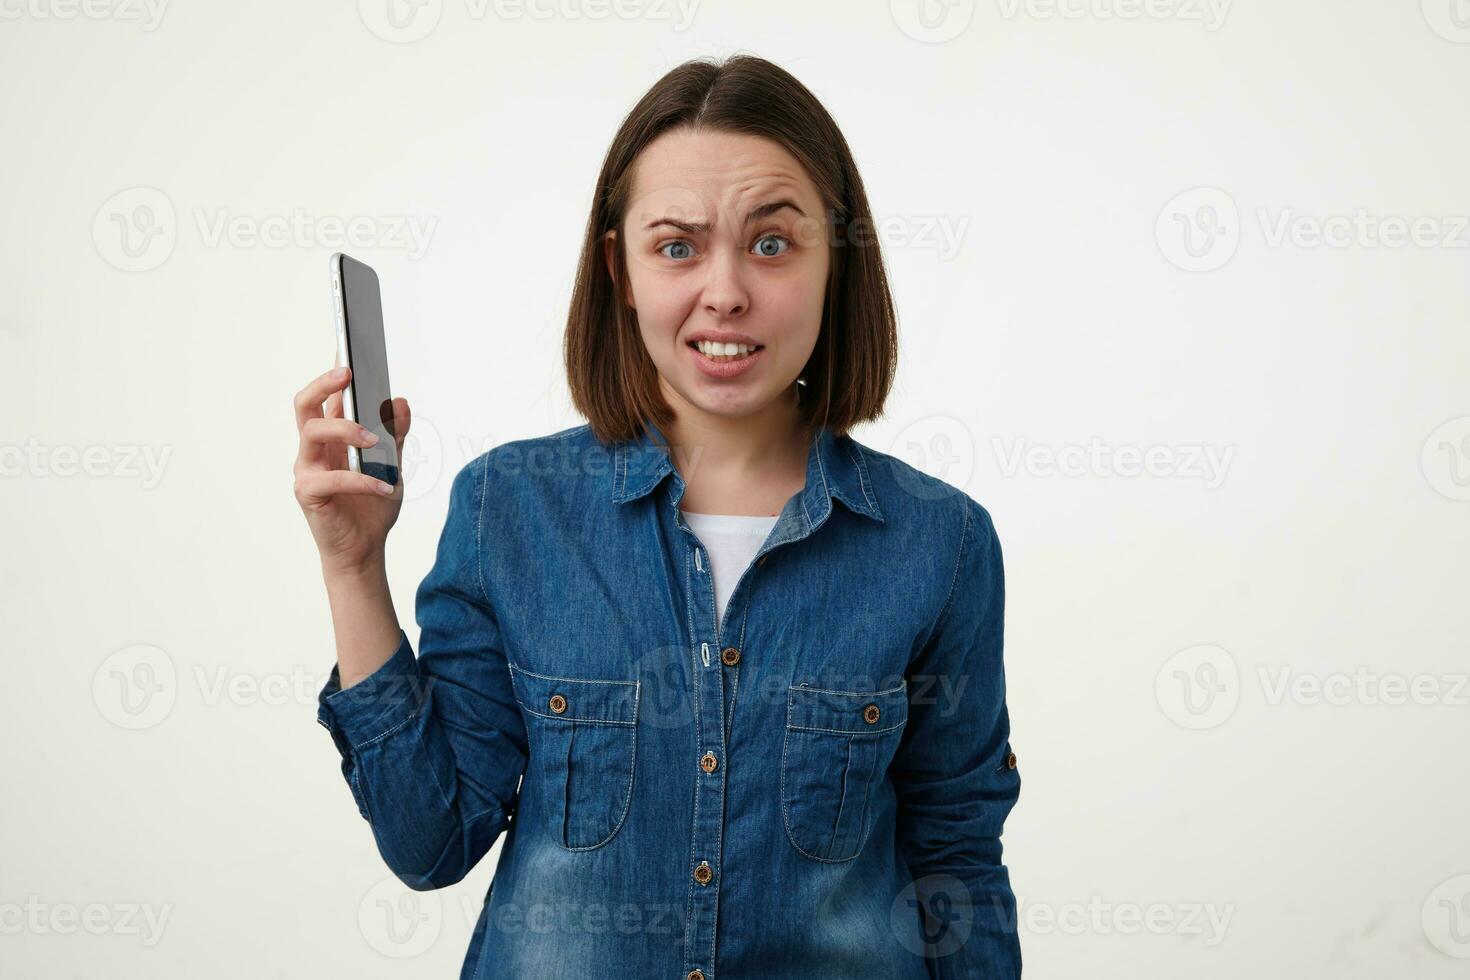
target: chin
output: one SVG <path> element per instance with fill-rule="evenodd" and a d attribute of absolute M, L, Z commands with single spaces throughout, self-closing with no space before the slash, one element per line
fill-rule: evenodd
<path fill-rule="evenodd" d="M 706 414 L 723 418 L 734 419 L 742 418 L 756 413 L 770 402 L 770 398 L 765 392 L 713 392 L 695 387 L 692 397 L 686 393 L 685 399 L 693 408 Z"/>

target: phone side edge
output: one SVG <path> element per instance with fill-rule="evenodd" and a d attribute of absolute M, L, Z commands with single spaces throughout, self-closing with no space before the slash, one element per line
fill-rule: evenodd
<path fill-rule="evenodd" d="M 337 358 L 340 365 L 351 366 L 351 354 L 345 320 L 344 303 L 344 286 L 342 274 L 342 261 L 346 256 L 339 251 L 331 255 L 332 293 L 337 349 Z M 358 421 L 353 392 L 355 377 L 342 392 L 343 418 L 353 421 Z M 357 446 L 347 445 L 348 468 L 355 473 L 361 473 L 361 456 Z"/>

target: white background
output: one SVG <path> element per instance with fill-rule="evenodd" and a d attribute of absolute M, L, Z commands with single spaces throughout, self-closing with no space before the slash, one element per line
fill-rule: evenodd
<path fill-rule="evenodd" d="M 0 685 L 0 960 L 7 974 L 56 977 L 456 976 L 499 847 L 461 886 L 415 895 L 387 875 L 314 714 L 334 646 L 315 550 L 291 492 L 292 394 L 333 362 L 327 260 L 352 218 L 368 241 L 346 246 L 382 274 L 394 390 L 414 403 L 413 472 L 388 557 L 400 616 L 416 643 L 411 594 L 431 563 L 454 472 L 486 447 L 575 425 L 560 364 L 561 330 L 595 174 L 620 118 L 662 73 L 688 57 L 749 52 L 777 61 L 815 91 L 847 135 L 879 220 L 901 321 L 902 363 L 885 420 L 854 435 L 960 485 L 992 512 L 1007 557 L 1009 702 L 1024 788 L 1005 835 L 1029 977 L 1463 977 L 1470 955 L 1467 604 L 1470 537 L 1469 212 L 1470 7 L 1462 0 L 1237 2 L 948 0 L 919 18 L 912 2 L 632 4 L 619 8 L 429 0 L 393 29 L 384 0 L 327 4 L 171 2 L 160 11 L 106 0 L 0 0 L 0 434 L 4 680 Z M 1153 449 L 1151 473 L 1129 470 L 1125 453 Z"/>

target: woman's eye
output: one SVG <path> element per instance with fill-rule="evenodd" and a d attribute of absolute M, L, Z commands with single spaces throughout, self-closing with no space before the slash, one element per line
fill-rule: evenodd
<path fill-rule="evenodd" d="M 681 241 L 674 241 L 665 244 L 659 248 L 660 253 L 669 258 L 676 259 L 680 259 L 687 258 L 692 250 L 688 242 Z M 683 251 L 677 254 L 670 254 L 668 249 L 682 249 Z"/>
<path fill-rule="evenodd" d="M 756 248 L 760 254 L 766 257 L 774 257 L 781 254 L 791 246 L 791 242 L 782 235 L 770 234 L 763 237 L 757 241 Z M 784 244 L 786 248 L 780 248 L 777 243 Z"/>

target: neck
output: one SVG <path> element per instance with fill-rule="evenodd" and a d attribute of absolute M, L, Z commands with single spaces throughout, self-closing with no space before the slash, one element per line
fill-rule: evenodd
<path fill-rule="evenodd" d="M 669 399 L 676 413 L 666 432 L 673 453 L 672 458 L 687 487 L 681 508 L 698 513 L 721 513 L 769 516 L 777 514 L 786 500 L 804 486 L 808 456 L 814 430 L 800 419 L 794 384 L 786 396 L 775 400 L 756 413 L 738 418 L 729 418 L 706 413 L 681 400 Z"/>

